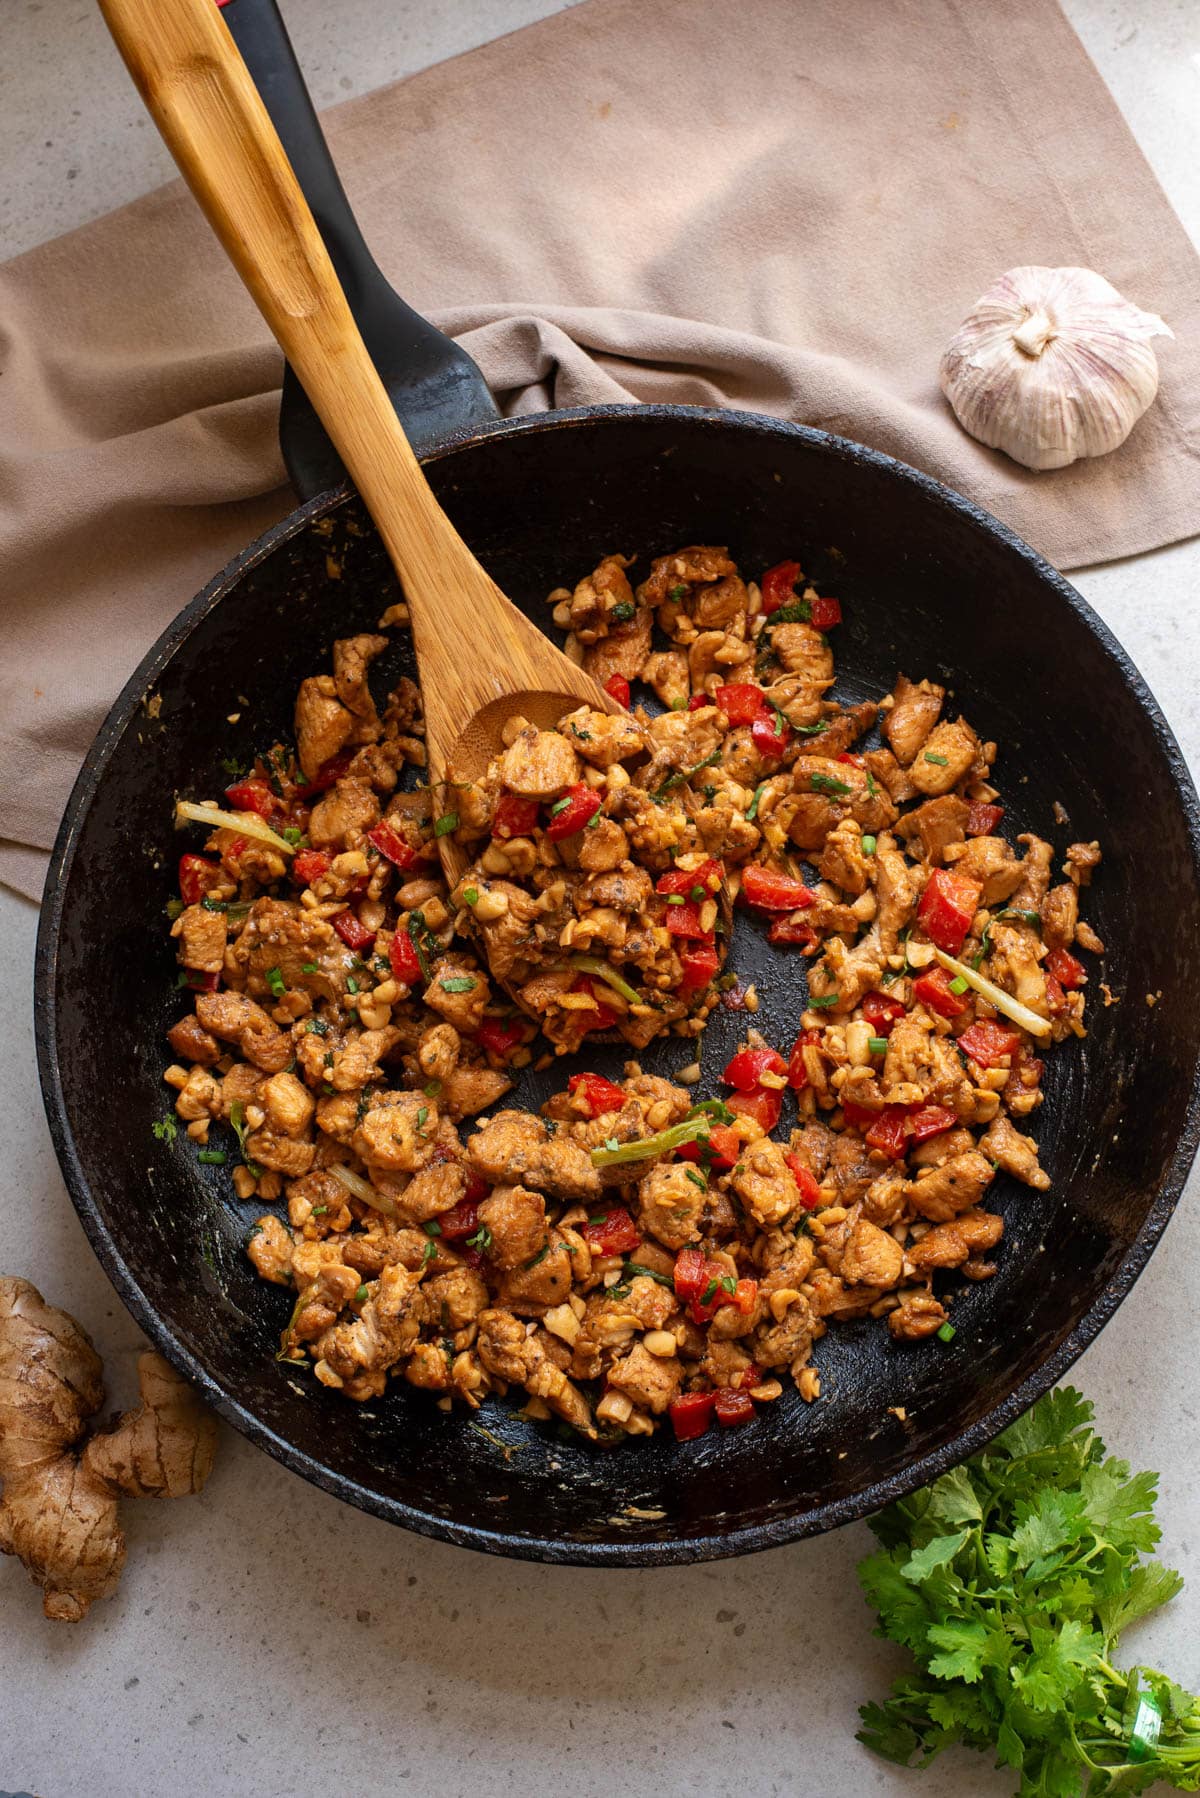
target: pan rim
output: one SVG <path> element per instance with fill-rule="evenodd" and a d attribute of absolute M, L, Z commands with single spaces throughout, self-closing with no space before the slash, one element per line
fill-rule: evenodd
<path fill-rule="evenodd" d="M 131 674 L 105 717 L 72 788 L 54 846 L 43 894 L 35 957 L 35 1045 L 48 1126 L 67 1189 L 93 1250 L 122 1301 L 155 1347 L 195 1386 L 216 1412 L 259 1448 L 333 1497 L 418 1534 L 512 1559 L 600 1567 L 680 1565 L 762 1551 L 856 1521 L 925 1484 L 983 1447 L 1065 1374 L 1128 1296 L 1166 1229 L 1200 1144 L 1200 1063 L 1193 1071 L 1180 1137 L 1142 1227 L 1090 1307 L 1044 1361 L 1001 1401 L 952 1439 L 852 1495 L 763 1522 L 674 1541 L 563 1541 L 461 1524 L 384 1495 L 330 1468 L 274 1431 L 206 1369 L 148 1299 L 99 1209 L 75 1144 L 57 1053 L 58 945 L 66 894 L 79 833 L 112 753 L 149 688 L 201 619 L 252 569 L 319 517 L 345 503 L 352 490 L 344 484 L 298 506 L 234 557 L 171 621 Z M 507 418 L 446 438 L 420 459 L 433 465 L 499 436 L 577 429 L 606 419 L 672 423 L 683 430 L 734 429 L 804 443 L 828 456 L 871 465 L 963 518 L 1020 558 L 1076 616 L 1115 665 L 1146 717 L 1180 803 L 1195 878 L 1200 884 L 1200 800 L 1182 752 L 1157 700 L 1124 648 L 1083 596 L 1035 550 L 982 507 L 928 475 L 884 453 L 823 431 L 752 412 L 681 406 L 608 405 Z"/>

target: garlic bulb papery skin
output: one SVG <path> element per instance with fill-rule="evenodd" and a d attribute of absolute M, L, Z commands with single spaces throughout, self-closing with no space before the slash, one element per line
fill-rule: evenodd
<path fill-rule="evenodd" d="M 946 348 L 939 370 L 941 388 L 966 432 L 1034 471 L 1063 467 L 1080 458 L 1103 455 L 1119 446 L 1157 395 L 1159 374 L 1151 337 L 1174 335 L 1162 319 L 1131 304 L 1102 276 L 1086 268 L 1025 266 L 1009 270 L 981 297 Z"/>

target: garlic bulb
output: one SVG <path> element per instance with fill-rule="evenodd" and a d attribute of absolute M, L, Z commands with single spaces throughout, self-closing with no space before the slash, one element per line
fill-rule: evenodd
<path fill-rule="evenodd" d="M 1062 468 L 1078 458 L 1105 454 L 1120 445 L 1157 394 L 1158 368 L 1150 337 L 1173 334 L 1162 319 L 1129 303 L 1100 275 L 1085 268 L 1024 266 L 1009 270 L 981 297 L 951 340 L 940 365 L 940 384 L 959 421 L 972 436 L 1031 469 Z"/>

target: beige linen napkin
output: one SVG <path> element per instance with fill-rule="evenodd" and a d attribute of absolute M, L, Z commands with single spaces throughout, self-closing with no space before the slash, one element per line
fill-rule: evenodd
<path fill-rule="evenodd" d="M 1200 267 L 1097 73 L 1052 0 L 593 0 L 526 30 L 331 112 L 331 144 L 369 241 L 399 291 L 467 345 L 509 413 L 603 399 L 744 406 L 827 428 L 895 453 L 981 501 L 1062 566 L 1129 555 L 1200 530 Z M 34 896 L 73 775 L 114 693 L 161 628 L 224 561 L 290 507 L 274 433 L 280 359 L 189 196 L 177 183 L 0 270 L 0 879 Z M 1050 474 L 1031 475 L 962 435 L 936 387 L 939 353 L 966 309 L 1001 270 L 1025 262 L 1090 265 L 1173 326 L 1159 401 L 1116 455 Z"/>

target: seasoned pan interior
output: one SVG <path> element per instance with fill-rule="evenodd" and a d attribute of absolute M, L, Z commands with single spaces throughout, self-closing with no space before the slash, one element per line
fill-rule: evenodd
<path fill-rule="evenodd" d="M 158 1144 L 151 1125 L 167 1111 L 163 1032 L 181 1010 L 163 912 L 180 846 L 170 827 L 174 793 L 215 796 L 227 782 L 220 763 L 290 732 L 290 708 L 300 678 L 323 669 L 333 636 L 373 627 L 397 589 L 362 507 L 347 496 L 314 503 L 233 565 L 175 624 L 127 688 L 81 776 L 57 850 L 39 950 L 39 1047 L 52 1127 L 74 1197 L 96 1249 L 139 1320 L 245 1433 L 329 1490 L 403 1524 L 496 1552 L 599 1563 L 688 1559 L 756 1548 L 857 1516 L 958 1459 L 1062 1372 L 1128 1288 L 1166 1221 L 1195 1148 L 1200 992 L 1196 798 L 1174 742 L 1131 667 L 1069 585 L 965 503 L 869 451 L 768 421 L 662 408 L 527 420 L 442 452 L 428 466 L 437 493 L 498 583 L 545 626 L 545 595 L 613 549 L 648 557 L 693 540 L 725 543 L 747 573 L 792 555 L 845 609 L 837 645 L 839 697 L 880 696 L 899 670 L 943 679 L 980 735 L 998 740 L 1007 832 L 1034 829 L 1056 843 L 1099 837 L 1106 856 L 1087 913 L 1109 948 L 1103 974 L 1122 1003 L 1106 1008 L 1092 983 L 1088 1040 L 1048 1058 L 1045 1105 L 1033 1121 L 1054 1190 L 1043 1198 L 1000 1177 L 992 1194 L 1007 1223 L 998 1276 L 957 1300 L 954 1343 L 896 1344 L 876 1322 L 838 1326 L 817 1347 L 823 1397 L 808 1407 L 791 1391 L 748 1428 L 677 1446 L 665 1434 L 612 1449 L 588 1447 L 491 1402 L 476 1419 L 444 1413 L 397 1382 L 383 1399 L 358 1408 L 273 1359 L 289 1298 L 257 1280 L 241 1249 L 255 1210 L 233 1200 L 227 1170 L 200 1167 L 188 1143 Z M 740 913 L 731 963 L 759 986 L 758 1028 L 788 1048 L 803 999 L 803 959 L 768 947 L 762 929 Z M 720 1009 L 702 1041 L 707 1091 L 750 1020 Z M 671 1073 L 692 1052 L 674 1041 L 646 1053 L 647 1069 Z M 524 1075 L 518 1098 L 534 1106 L 563 1081 L 560 1075 Z M 406 642 L 384 659 L 383 680 L 412 667 Z M 613 1073 L 620 1053 L 609 1049 L 590 1063 Z"/>

